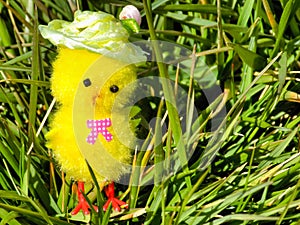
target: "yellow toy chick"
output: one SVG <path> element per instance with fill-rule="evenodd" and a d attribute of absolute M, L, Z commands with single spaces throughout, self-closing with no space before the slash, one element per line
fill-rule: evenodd
<path fill-rule="evenodd" d="M 120 211 L 120 206 L 127 204 L 114 197 L 114 182 L 125 172 L 130 161 L 134 138 L 130 135 L 125 141 L 121 138 L 126 136 L 128 123 L 130 119 L 128 115 L 123 115 L 122 110 L 128 103 L 131 95 L 134 90 L 134 85 L 129 85 L 136 80 L 136 69 L 133 63 L 145 61 L 144 57 L 139 48 L 128 42 L 128 33 L 121 23 L 111 15 L 103 12 L 76 11 L 73 23 L 55 19 L 46 26 L 40 26 L 39 28 L 43 37 L 58 46 L 58 54 L 53 66 L 53 72 L 51 80 L 51 90 L 58 103 L 58 109 L 50 124 L 50 130 L 47 136 L 48 142 L 47 146 L 52 149 L 54 155 L 62 170 L 78 182 L 78 206 L 71 212 L 76 215 L 81 209 L 85 214 L 89 214 L 89 206 L 84 197 L 84 182 L 93 182 L 86 161 L 89 162 L 99 183 L 110 182 L 105 189 L 108 200 L 102 209 L 106 210 L 110 203 L 116 211 Z M 122 12 L 122 19 L 126 18 L 126 13 Z M 120 128 L 124 127 L 124 132 Z"/>

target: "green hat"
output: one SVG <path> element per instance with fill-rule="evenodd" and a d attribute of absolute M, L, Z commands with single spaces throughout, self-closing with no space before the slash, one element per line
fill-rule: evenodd
<path fill-rule="evenodd" d="M 48 26 L 40 25 L 39 29 L 43 37 L 55 45 L 60 46 L 64 46 L 71 49 L 84 49 L 126 62 L 137 62 L 144 61 L 146 59 L 142 50 L 128 41 L 129 34 L 127 30 L 123 27 L 121 22 L 116 19 L 113 15 L 102 12 L 80 11 L 76 11 L 74 15 L 74 21 L 70 22 L 61 20 L 54 20 L 49 23 Z"/>

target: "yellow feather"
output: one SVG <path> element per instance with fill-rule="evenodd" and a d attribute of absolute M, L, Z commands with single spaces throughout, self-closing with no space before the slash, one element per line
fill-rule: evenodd
<path fill-rule="evenodd" d="M 80 149 L 77 138 L 87 138 L 85 137 L 79 137 L 75 134 L 74 129 L 73 113 L 76 102 L 76 98 L 78 87 L 83 84 L 84 75 L 94 63 L 103 63 L 105 64 L 97 76 L 98 81 L 92 80 L 91 85 L 102 83 L 99 87 L 93 87 L 97 91 L 92 94 L 89 91 L 81 93 L 81 97 L 87 105 L 82 105 L 83 108 L 92 104 L 95 110 L 94 117 L 88 119 L 103 119 L 112 117 L 112 108 L 121 109 L 128 101 L 130 90 L 127 95 L 122 96 L 122 102 L 116 102 L 117 93 L 112 93 L 109 88 L 113 85 L 117 85 L 120 91 L 130 83 L 136 79 L 136 73 L 135 66 L 123 64 L 116 60 L 86 50 L 72 49 L 61 47 L 56 60 L 53 65 L 53 73 L 51 83 L 52 94 L 58 100 L 58 108 L 50 124 L 50 130 L 47 135 L 48 143 L 48 147 L 52 149 L 55 157 L 62 169 L 64 171 L 75 180 L 85 181 L 86 182 L 91 181 L 91 177 L 82 152 L 85 149 Z M 126 172 L 123 166 L 117 163 L 118 162 L 129 164 L 131 157 L 131 150 L 119 140 L 117 135 L 125 135 L 127 134 L 116 134 L 114 126 L 125 127 L 128 122 L 128 118 L 117 111 L 116 115 L 116 122 L 108 130 L 114 138 L 109 142 L 105 140 L 103 136 L 99 133 L 97 141 L 100 141 L 102 145 L 95 145 L 93 151 L 98 153 L 105 152 L 110 154 L 115 160 L 109 160 L 100 157 L 94 160 L 103 168 L 105 175 L 101 174 L 96 170 L 94 171 L 99 183 L 105 180 L 117 180 L 122 173 Z M 86 124 L 82 124 L 83 129 L 87 129 Z M 108 68 L 117 68 L 113 69 L 108 70 Z"/>

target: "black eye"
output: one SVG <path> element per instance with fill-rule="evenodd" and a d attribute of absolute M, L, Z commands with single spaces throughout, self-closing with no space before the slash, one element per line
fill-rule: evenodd
<path fill-rule="evenodd" d="M 110 88 L 110 90 L 113 94 L 114 93 L 118 92 L 119 88 L 118 86 L 114 85 L 113 84 Z"/>
<path fill-rule="evenodd" d="M 91 85 L 91 81 L 88 77 L 87 79 L 83 80 L 83 83 L 85 87 L 89 87 Z"/>

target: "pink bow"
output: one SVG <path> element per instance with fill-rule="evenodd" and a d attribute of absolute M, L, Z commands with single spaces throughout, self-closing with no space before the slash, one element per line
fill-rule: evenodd
<path fill-rule="evenodd" d="M 86 140 L 89 144 L 93 144 L 95 143 L 99 133 L 101 133 L 108 142 L 112 140 L 112 134 L 106 128 L 111 126 L 111 122 L 110 118 L 105 118 L 107 119 L 99 120 L 87 120 L 87 127 L 92 129 Z"/>

